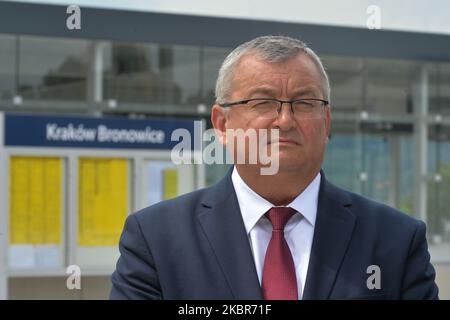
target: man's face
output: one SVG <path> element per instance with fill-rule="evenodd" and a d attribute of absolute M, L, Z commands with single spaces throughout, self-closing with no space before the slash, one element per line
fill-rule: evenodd
<path fill-rule="evenodd" d="M 271 142 L 278 143 L 279 169 L 309 172 L 319 170 L 322 163 L 330 127 L 330 112 L 329 107 L 320 107 L 317 116 L 308 118 L 294 115 L 288 103 L 284 103 L 277 118 L 269 119 L 263 119 L 252 115 L 247 105 L 240 105 L 231 107 L 228 112 L 224 111 L 225 129 L 256 129 L 279 129 L 280 142 Z M 321 99 L 326 99 L 323 93 L 321 76 L 316 66 L 311 58 L 305 54 L 300 54 L 295 57 L 282 63 L 266 63 L 254 55 L 247 55 L 243 57 L 235 70 L 235 74 L 232 84 L 232 93 L 227 102 L 258 98 L 273 98 L 281 100 L 292 100 L 312 98 Z M 270 138 L 267 147 L 270 154 Z"/>

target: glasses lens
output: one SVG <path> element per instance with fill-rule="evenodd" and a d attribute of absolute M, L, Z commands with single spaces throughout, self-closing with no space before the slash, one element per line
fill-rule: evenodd
<path fill-rule="evenodd" d="M 267 99 L 255 99 L 247 103 L 246 107 L 248 107 L 251 115 L 256 118 L 263 119 L 273 119 L 278 117 L 278 111 L 280 108 L 280 101 Z M 320 117 L 323 104 L 323 102 L 319 100 L 303 99 L 305 100 L 298 100 L 292 102 L 295 117 L 307 119 L 316 118 Z"/>
<path fill-rule="evenodd" d="M 306 100 L 299 100 L 294 102 L 293 104 L 294 114 L 299 117 L 308 119 L 311 118 L 316 118 L 320 116 L 323 103 L 321 101 L 304 99 Z"/>
<path fill-rule="evenodd" d="M 258 100 L 254 100 L 249 103 L 251 113 L 255 116 L 259 118 L 267 119 L 274 118 L 277 116 L 277 111 L 279 106 L 279 102 L 275 100 L 271 100 L 259 99 Z"/>

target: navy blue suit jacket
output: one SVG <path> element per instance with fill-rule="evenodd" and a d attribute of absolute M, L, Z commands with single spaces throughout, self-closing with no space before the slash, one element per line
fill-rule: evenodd
<path fill-rule="evenodd" d="M 126 221 L 119 245 L 121 255 L 112 278 L 111 299 L 263 299 L 249 242 L 243 222 L 234 188 L 232 183 L 230 170 L 224 178 L 213 186 L 153 205 L 129 216 Z M 322 171 L 319 194 L 317 216 L 303 299 L 438 299 L 438 289 L 435 283 L 435 271 L 430 261 L 425 234 L 425 224 L 392 208 L 338 188 L 326 180 Z M 380 288 L 369 289 L 367 279 L 376 274 L 366 268 L 372 265 L 379 266 Z M 373 277 L 368 281 L 375 284 Z"/>

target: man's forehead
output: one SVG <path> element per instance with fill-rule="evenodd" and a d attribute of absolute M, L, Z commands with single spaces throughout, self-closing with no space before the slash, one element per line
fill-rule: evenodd
<path fill-rule="evenodd" d="M 257 55 L 251 55 L 247 54 L 240 59 L 239 63 L 235 69 L 233 79 L 239 81 L 255 81 L 262 80 L 266 78 L 270 78 L 276 75 L 284 76 L 287 75 L 300 80 L 306 78 L 314 78 L 320 81 L 320 73 L 312 58 L 305 54 L 300 54 L 284 61 L 274 63 L 265 61 Z"/>
<path fill-rule="evenodd" d="M 301 65 L 313 63 L 312 58 L 307 55 L 307 54 L 303 52 L 299 52 L 299 53 L 288 58 L 277 61 L 271 61 L 271 59 L 266 59 L 261 55 L 257 53 L 246 53 L 239 59 L 239 63 L 237 64 L 237 68 L 241 68 L 250 65 L 257 65 L 269 69 L 273 68 L 274 69 L 281 69 L 289 64 L 296 64 Z"/>
<path fill-rule="evenodd" d="M 291 87 L 292 94 L 299 94 L 317 93 L 321 83 L 320 75 L 316 67 L 312 61 L 308 61 L 308 56 L 304 54 L 302 56 L 298 55 L 290 59 L 277 63 L 273 63 L 265 61 L 257 55 L 252 55 L 248 54 L 241 58 L 238 68 L 235 69 L 233 82 L 240 87 L 245 86 L 252 92 L 269 94 L 276 90 L 281 84 L 282 79 L 288 79 L 288 86 Z M 280 78 L 276 77 L 280 74 Z M 298 69 L 298 72 L 294 72 Z"/>

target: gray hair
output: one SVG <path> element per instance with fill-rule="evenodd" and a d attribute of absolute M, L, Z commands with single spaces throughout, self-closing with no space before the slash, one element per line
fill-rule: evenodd
<path fill-rule="evenodd" d="M 320 59 L 315 52 L 311 49 L 303 42 L 297 39 L 285 36 L 261 36 L 242 44 L 233 50 L 225 59 L 220 67 L 216 83 L 215 94 L 217 103 L 225 103 L 231 93 L 232 82 L 234 77 L 235 70 L 241 59 L 244 55 L 251 53 L 257 54 L 264 62 L 274 63 L 283 62 L 300 54 L 304 53 L 311 57 L 323 79 L 322 83 L 323 93 L 327 100 L 330 100 L 330 90 L 329 79 Z"/>

